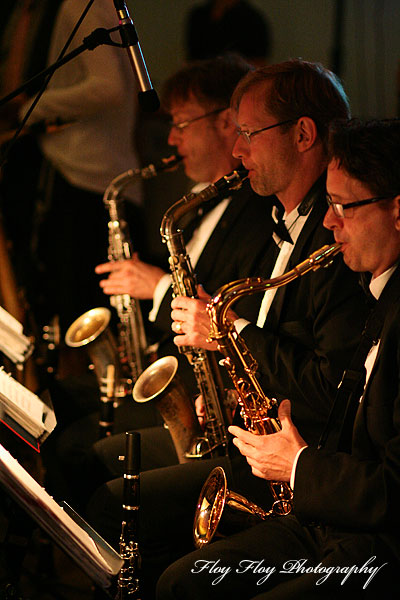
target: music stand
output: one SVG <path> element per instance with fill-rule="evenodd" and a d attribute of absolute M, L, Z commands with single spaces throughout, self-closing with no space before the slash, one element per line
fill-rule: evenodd
<path fill-rule="evenodd" d="M 6 449 L 0 443 L 0 483 L 14 500 L 21 506 L 54 541 L 59 547 L 63 549 L 97 586 L 107 592 L 111 587 L 124 562 L 118 553 L 70 507 L 65 503 L 61 506 L 41 487 Z"/>

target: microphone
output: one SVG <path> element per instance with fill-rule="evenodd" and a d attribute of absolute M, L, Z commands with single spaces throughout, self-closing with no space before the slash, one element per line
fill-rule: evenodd
<path fill-rule="evenodd" d="M 142 109 L 147 112 L 154 112 L 159 108 L 160 104 L 158 96 L 152 85 L 140 45 L 136 30 L 125 3 L 125 0 L 114 0 L 114 5 L 116 9 L 119 20 L 120 28 L 120 34 L 123 45 L 127 50 L 129 59 L 141 91 L 138 94 L 139 103 Z"/>

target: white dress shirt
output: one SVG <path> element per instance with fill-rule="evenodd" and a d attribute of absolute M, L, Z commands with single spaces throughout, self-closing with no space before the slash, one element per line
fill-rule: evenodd
<path fill-rule="evenodd" d="M 194 269 L 209 239 L 218 223 L 225 211 L 231 199 L 227 198 L 222 201 L 204 216 L 199 225 L 194 232 L 186 247 L 187 252 L 190 257 L 191 264 Z M 151 322 L 155 322 L 159 308 L 165 295 L 171 286 L 171 275 L 166 273 L 159 281 L 155 289 L 153 297 L 153 305 L 148 317 Z M 192 192 L 198 193 L 210 184 L 198 184 L 192 188 Z"/>
<path fill-rule="evenodd" d="M 298 211 L 298 206 L 287 215 L 284 213 L 283 218 L 287 229 L 294 244 L 281 240 L 279 236 L 275 233 L 273 235 L 274 240 L 280 249 L 271 277 L 272 278 L 282 275 L 286 268 L 296 242 L 307 219 L 310 212 L 306 215 L 300 215 Z M 271 288 L 265 292 L 260 308 L 256 325 L 261 328 L 263 327 L 269 310 L 278 288 Z M 239 318 L 234 323 L 236 331 L 240 333 L 249 322 L 245 319 Z M 277 211 L 275 206 L 272 215 L 275 221 L 277 221 L 276 215 Z"/>

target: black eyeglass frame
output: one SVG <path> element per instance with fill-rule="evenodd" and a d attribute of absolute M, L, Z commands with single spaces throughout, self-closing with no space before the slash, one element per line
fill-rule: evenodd
<path fill-rule="evenodd" d="M 346 204 L 335 202 L 331 198 L 330 194 L 326 193 L 326 199 L 329 207 L 331 207 L 335 215 L 340 218 L 346 218 L 345 211 L 350 208 L 355 208 L 360 206 L 364 206 L 370 204 L 375 203 L 382 200 L 389 200 L 395 198 L 396 195 L 390 196 L 384 196 L 371 198 L 357 201 Z M 349 214 L 347 218 L 351 218 Z"/>
<path fill-rule="evenodd" d="M 219 108 L 199 116 L 179 123 L 175 123 L 171 122 L 170 125 L 170 129 L 175 128 L 179 131 L 183 130 L 184 129 L 194 122 L 219 113 L 222 112 L 228 108 L 229 107 L 224 107 L 226 108 Z"/>
<path fill-rule="evenodd" d="M 274 124 L 260 129 L 252 132 L 249 132 L 241 130 L 238 126 L 237 131 L 238 136 L 242 135 L 248 144 L 250 145 L 252 137 L 264 131 L 280 126 L 284 125 L 289 123 L 298 121 L 299 117 L 291 119 L 290 119 L 280 122 Z"/>

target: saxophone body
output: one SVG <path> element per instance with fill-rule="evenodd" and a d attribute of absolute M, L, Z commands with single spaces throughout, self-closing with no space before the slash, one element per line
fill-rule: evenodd
<path fill-rule="evenodd" d="M 227 444 L 226 418 L 223 409 L 224 389 L 215 359 L 202 349 L 190 347 L 179 349 L 187 358 L 193 369 L 198 389 L 204 399 L 206 411 L 204 430 L 201 430 L 190 395 L 176 373 L 177 367 L 177 357 L 164 357 L 153 363 L 140 376 L 133 389 L 133 398 L 138 402 L 155 401 L 160 412 L 169 430 L 180 462 L 184 462 L 226 452 Z M 163 242 L 168 245 L 173 294 L 197 298 L 196 280 L 183 238 L 183 231 L 178 226 L 184 216 L 221 193 L 241 186 L 248 171 L 233 171 L 197 194 L 191 193 L 181 198 L 167 210 L 161 222 L 160 231 Z"/>
<path fill-rule="evenodd" d="M 173 296 L 181 295 L 197 299 L 196 278 L 183 238 L 183 230 L 179 228 L 180 221 L 188 212 L 192 211 L 222 193 L 240 187 L 247 174 L 245 170 L 230 173 L 197 194 L 192 193 L 183 197 L 166 211 L 161 224 L 160 231 L 163 242 L 167 245 L 169 252 L 169 260 L 172 282 Z M 187 450 L 186 457 L 190 459 L 201 458 L 227 451 L 227 443 L 226 416 L 224 412 L 224 389 L 214 355 L 202 349 L 193 347 L 183 347 L 179 349 L 185 355 L 193 369 L 198 389 L 203 398 L 205 406 L 205 422 L 203 434 L 198 437 L 193 446 Z"/>
<path fill-rule="evenodd" d="M 103 199 L 105 206 L 109 213 L 108 231 L 109 237 L 108 260 L 113 261 L 120 261 L 132 258 L 132 246 L 127 223 L 123 214 L 123 205 L 120 196 L 123 190 L 138 179 L 149 179 L 155 176 L 161 171 L 175 167 L 181 159 L 180 155 L 175 155 L 141 169 L 129 170 L 115 177 L 106 190 Z M 127 372 L 129 378 L 134 382 L 144 370 L 147 360 L 146 354 L 147 342 L 140 305 L 139 301 L 126 294 L 111 296 L 110 300 L 111 304 L 116 310 L 119 320 L 119 359 L 123 369 Z"/>
<path fill-rule="evenodd" d="M 65 341 L 67 346 L 76 348 L 85 347 L 92 363 L 100 389 L 100 436 L 108 435 L 112 432 L 113 418 L 113 408 L 132 391 L 133 384 L 145 368 L 147 343 L 141 310 L 139 302 L 128 295 L 111 296 L 110 302 L 118 314 L 118 341 L 114 336 L 109 325 L 111 318 L 111 311 L 104 307 L 98 307 L 85 312 L 72 323 L 66 332 Z M 103 201 L 109 213 L 108 231 L 109 235 L 108 257 L 110 261 L 128 260 L 132 255 L 132 247 L 127 224 L 123 215 L 121 192 L 129 185 L 140 179 L 149 179 L 156 176 L 161 171 L 174 168 L 182 159 L 178 154 L 141 169 L 129 170 L 119 175 L 111 181 L 104 194 Z"/>
<path fill-rule="evenodd" d="M 325 245 L 312 254 L 304 261 L 288 272 L 273 279 L 264 279 L 256 277 L 246 278 L 229 283 L 221 287 L 210 301 L 207 307 L 211 323 L 210 339 L 217 341 L 219 350 L 224 356 L 223 364 L 227 369 L 238 395 L 238 401 L 246 428 L 253 433 L 261 435 L 275 433 L 281 429 L 277 414 L 277 400 L 267 397 L 262 389 L 257 376 L 258 365 L 243 339 L 236 331 L 233 324 L 228 317 L 228 311 L 236 301 L 245 296 L 283 286 L 311 271 L 330 264 L 333 257 L 340 251 L 340 244 Z M 244 497 L 227 490 L 225 477 L 222 469 L 218 467 L 211 472 L 204 485 L 198 501 L 194 524 L 195 546 L 200 547 L 211 540 L 216 530 L 225 504 L 232 504 L 235 508 L 264 519 L 276 516 L 285 516 L 291 512 L 293 494 L 289 485 L 285 482 L 268 481 L 274 503 L 269 511 L 265 511 L 251 503 Z"/>

